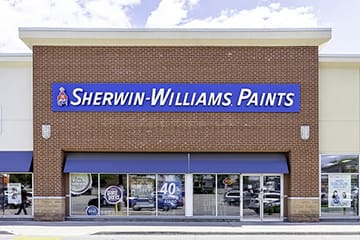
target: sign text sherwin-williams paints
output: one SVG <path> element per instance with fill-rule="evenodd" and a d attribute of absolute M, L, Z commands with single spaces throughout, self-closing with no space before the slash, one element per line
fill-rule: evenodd
<path fill-rule="evenodd" d="M 179 84 L 162 84 L 158 83 L 154 84 L 122 83 L 115 84 L 101 83 L 94 84 L 88 83 L 52 83 L 52 110 L 58 112 L 64 111 L 73 112 L 300 112 L 300 84 Z"/>

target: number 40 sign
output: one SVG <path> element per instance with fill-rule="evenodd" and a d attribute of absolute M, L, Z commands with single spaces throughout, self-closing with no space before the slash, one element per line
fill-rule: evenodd
<path fill-rule="evenodd" d="M 169 194 L 173 195 L 177 193 L 177 185 L 178 185 L 182 184 L 178 182 L 165 182 L 161 187 L 160 191 L 165 193 L 169 193 Z M 180 189 L 180 186 L 179 187 Z"/>

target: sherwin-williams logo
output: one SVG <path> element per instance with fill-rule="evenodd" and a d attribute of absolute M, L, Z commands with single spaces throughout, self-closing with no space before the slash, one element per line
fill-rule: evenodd
<path fill-rule="evenodd" d="M 65 88 L 64 87 L 60 87 L 59 90 L 60 91 L 57 97 L 57 104 L 59 107 L 68 106 L 68 97 L 65 92 Z"/>
<path fill-rule="evenodd" d="M 52 110 L 56 112 L 68 111 L 69 112 L 300 112 L 300 84 L 197 84 L 163 83 L 112 83 L 52 83 Z"/>

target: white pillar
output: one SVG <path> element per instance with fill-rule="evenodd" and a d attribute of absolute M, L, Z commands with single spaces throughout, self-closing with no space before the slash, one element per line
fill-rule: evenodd
<path fill-rule="evenodd" d="M 193 216 L 193 175 L 191 174 L 185 174 L 185 216 L 189 217 L 192 216 Z"/>

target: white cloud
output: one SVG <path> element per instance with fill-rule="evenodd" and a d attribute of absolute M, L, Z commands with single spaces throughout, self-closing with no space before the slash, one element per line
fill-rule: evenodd
<path fill-rule="evenodd" d="M 193 7 L 199 4 L 200 0 L 189 0 L 188 3 L 190 7 Z"/>
<path fill-rule="evenodd" d="M 310 7 L 305 7 L 291 8 L 281 7 L 279 3 L 273 3 L 268 6 L 261 6 L 254 9 L 237 11 L 235 10 L 224 10 L 216 17 L 210 17 L 203 19 L 192 19 L 183 24 L 178 24 L 177 27 L 196 28 L 271 28 L 269 27 L 279 28 L 314 27 L 318 27 L 318 23 L 317 18 Z"/>
<path fill-rule="evenodd" d="M 141 0 L 126 0 L 122 1 L 104 0 L 63 0 L 59 1 L 53 0 L 6 0 L 0 1 L 0 33 L 0 52 L 20 52 L 29 51 L 25 45 L 18 39 L 18 27 L 131 27 L 131 20 L 127 13 L 128 8 L 141 3 Z"/>
<path fill-rule="evenodd" d="M 178 25 L 182 23 L 186 18 L 188 14 L 189 9 L 199 3 L 199 0 L 161 0 L 157 8 L 152 12 L 148 18 L 146 23 L 146 27 L 173 27 Z"/>
<path fill-rule="evenodd" d="M 28 52 L 29 50 L 18 37 L 18 27 L 132 27 L 132 23 L 129 14 L 129 10 L 136 5 L 140 5 L 142 0 L 39 0 L 0 0 L 0 52 Z M 246 10 L 233 10 L 229 9 L 221 11 L 217 16 L 211 16 L 201 19 L 190 19 L 189 16 L 193 9 L 201 4 L 200 0 L 160 0 L 159 4 L 155 10 L 150 13 L 145 26 L 148 27 L 173 27 L 196 28 L 239 28 L 250 27 L 254 28 L 271 27 L 314 27 L 318 26 L 318 22 L 312 8 L 308 7 L 289 8 L 285 7 L 281 7 L 279 3 L 272 3 L 268 5 Z M 203 7 L 206 9 L 206 1 Z"/>
<path fill-rule="evenodd" d="M 203 28 L 260 28 L 277 27 L 281 28 L 308 27 L 315 27 L 319 25 L 311 7 L 303 7 L 293 8 L 281 7 L 279 3 L 272 3 L 267 6 L 260 6 L 253 9 L 239 10 L 229 10 L 229 9 L 221 11 L 219 15 L 214 17 L 210 17 L 203 19 L 187 19 L 189 13 L 193 7 L 199 3 L 199 0 L 161 0 L 158 6 L 147 19 L 146 27 L 166 27 Z"/>

